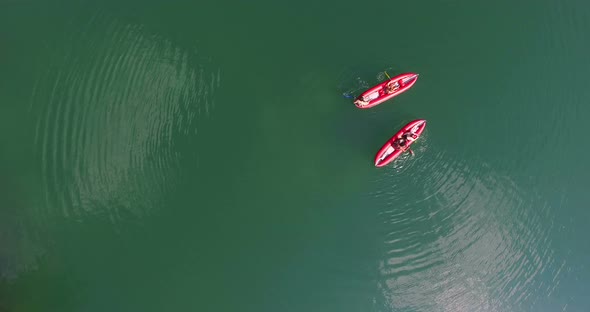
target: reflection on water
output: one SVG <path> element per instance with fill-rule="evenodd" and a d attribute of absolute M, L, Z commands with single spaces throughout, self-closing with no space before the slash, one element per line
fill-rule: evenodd
<path fill-rule="evenodd" d="M 118 221 L 124 213 L 139 217 L 156 207 L 161 196 L 169 188 L 173 187 L 180 155 L 175 151 L 174 135 L 194 135 L 198 127 L 198 119 L 209 115 L 215 106 L 214 95 L 220 83 L 220 73 L 192 52 L 169 41 L 149 34 L 140 26 L 123 24 L 99 15 L 71 38 L 71 42 L 51 58 L 48 71 L 38 81 L 31 108 L 38 112 L 36 143 L 41 159 L 49 213 L 75 218 L 82 218 L 84 214 L 106 213 L 113 223 Z"/>
<path fill-rule="evenodd" d="M 175 187 L 181 155 L 175 147 L 175 138 L 195 135 L 199 127 L 199 121 L 213 113 L 215 108 L 215 94 L 220 84 L 220 70 L 213 65 L 210 59 L 199 55 L 192 47 L 177 46 L 174 42 L 149 33 L 140 25 L 126 24 L 105 15 L 97 14 L 86 19 L 83 25 L 44 45 L 49 51 L 37 72 L 36 83 L 30 87 L 32 91 L 29 112 L 35 121 L 34 142 L 26 142 L 33 145 L 40 167 L 33 169 L 41 172 L 41 192 L 44 198 L 40 201 L 19 202 L 19 198 L 27 198 L 22 194 L 14 194 L 14 205 L 0 210 L 0 279 L 14 279 L 22 272 L 34 270 L 50 243 L 44 233 L 50 220 L 67 218 L 80 221 L 91 215 L 115 224 L 124 219 L 136 220 L 153 211 L 167 191 Z"/>
<path fill-rule="evenodd" d="M 384 187 L 374 195 L 386 202 L 387 209 L 381 212 L 385 230 L 384 256 L 379 265 L 380 273 L 380 287 L 386 300 L 386 305 L 393 309 L 460 311 L 502 311 L 525 305 L 538 298 L 550 296 L 559 283 L 560 273 L 567 263 L 556 258 L 551 247 L 552 222 L 548 213 L 550 206 L 535 194 L 528 194 L 508 177 L 496 174 L 490 166 L 482 165 L 475 167 L 454 159 L 449 155 L 439 153 L 429 160 L 413 159 L 405 161 L 418 169 L 412 174 L 421 177 L 420 181 L 401 183 L 399 187 Z M 404 192 L 415 187 L 423 189 L 423 199 L 410 201 L 404 197 Z M 389 169 L 392 173 L 386 178 L 391 180 L 402 171 L 401 162 Z"/>

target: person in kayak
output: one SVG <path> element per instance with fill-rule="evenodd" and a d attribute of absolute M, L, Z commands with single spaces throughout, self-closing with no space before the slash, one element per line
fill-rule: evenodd
<path fill-rule="evenodd" d="M 380 93 L 378 92 L 373 92 L 371 93 L 366 95 L 362 95 L 357 98 L 354 103 L 359 106 L 363 106 L 369 104 L 371 100 L 377 99 L 380 95 Z"/>
<path fill-rule="evenodd" d="M 368 101 L 363 97 L 359 97 L 359 98 L 355 100 L 354 104 L 358 105 L 359 106 L 363 106 L 368 104 L 370 102 Z"/>
<path fill-rule="evenodd" d="M 395 82 L 389 82 L 386 86 L 386 92 L 387 94 L 391 94 L 398 90 L 400 86 L 400 85 L 397 81 Z"/>
<path fill-rule="evenodd" d="M 406 141 L 410 143 L 414 142 L 416 140 L 417 136 L 416 134 L 410 132 L 403 134 L 402 138 L 405 138 Z"/>
<path fill-rule="evenodd" d="M 394 148 L 403 150 L 401 151 L 403 152 L 408 151 L 413 156 L 414 156 L 414 152 L 410 149 L 409 145 L 414 141 L 416 140 L 416 135 L 412 133 L 406 133 L 402 135 L 400 139 L 394 142 Z"/>

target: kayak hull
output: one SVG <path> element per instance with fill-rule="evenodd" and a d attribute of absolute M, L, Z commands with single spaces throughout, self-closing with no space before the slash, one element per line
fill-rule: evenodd
<path fill-rule="evenodd" d="M 415 73 L 405 73 L 396 76 L 377 85 L 365 91 L 355 99 L 355 101 L 364 98 L 369 100 L 367 104 L 361 105 L 355 103 L 355 106 L 362 109 L 366 109 L 374 107 L 403 93 L 409 89 L 415 84 L 417 80 L 419 75 Z M 389 94 L 386 91 L 387 84 L 390 82 L 397 82 L 401 82 L 399 89 Z"/>
<path fill-rule="evenodd" d="M 416 140 L 419 139 L 426 126 L 426 120 L 422 119 L 418 119 L 411 122 L 406 125 L 401 129 L 392 137 L 385 143 L 377 153 L 375 157 L 375 167 L 382 167 L 387 165 L 390 163 L 403 153 L 415 141 L 409 142 L 406 148 L 402 149 L 396 149 L 393 144 L 397 140 L 401 138 L 403 134 L 410 132 L 416 135 Z"/>

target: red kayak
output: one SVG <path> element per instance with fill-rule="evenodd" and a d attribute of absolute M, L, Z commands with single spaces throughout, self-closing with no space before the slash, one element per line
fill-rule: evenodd
<path fill-rule="evenodd" d="M 390 163 L 405 151 L 406 151 L 413 142 L 418 139 L 424 130 L 426 125 L 426 120 L 421 119 L 419 120 L 414 120 L 406 125 L 387 141 L 375 156 L 375 167 L 382 167 Z M 402 141 L 402 135 L 404 138 Z"/>
<path fill-rule="evenodd" d="M 364 109 L 373 107 L 386 101 L 404 92 L 413 86 L 419 75 L 414 73 L 404 73 L 383 82 L 367 90 L 358 97 L 354 102 L 356 107 Z"/>

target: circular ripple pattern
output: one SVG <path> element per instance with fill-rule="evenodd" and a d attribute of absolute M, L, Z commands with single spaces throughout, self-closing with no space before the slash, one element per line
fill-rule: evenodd
<path fill-rule="evenodd" d="M 429 143 L 425 132 L 419 154 L 411 161 L 396 161 L 376 183 L 382 187 L 374 195 L 384 208 L 380 212 L 384 230 L 383 257 L 379 262 L 380 279 L 379 286 L 383 294 L 383 305 L 393 310 L 408 309 L 415 311 L 431 310 L 442 311 L 503 311 L 531 303 L 529 299 L 549 296 L 559 282 L 559 275 L 566 263 L 557 263 L 550 246 L 551 224 L 548 215 L 549 206 L 534 194 L 526 194 L 509 178 L 498 174 L 488 165 L 466 163 L 459 160 L 461 155 L 438 152 Z M 410 194 L 416 195 L 416 189 L 421 190 L 422 195 L 418 201 L 410 199 Z M 391 180 L 400 182 L 392 186 Z M 435 156 L 419 156 L 433 153 Z"/>
<path fill-rule="evenodd" d="M 546 189 L 545 185 L 557 185 L 579 168 L 571 165 L 571 172 L 555 163 L 567 164 L 572 157 L 560 149 L 551 148 L 548 142 L 558 142 L 562 146 L 576 146 L 581 139 L 576 123 L 587 105 L 582 101 L 587 89 L 581 86 L 586 63 L 575 69 L 565 65 L 567 60 L 578 58 L 587 48 L 587 41 L 582 35 L 588 15 L 568 4 L 561 4 L 549 9 L 536 27 L 547 30 L 547 36 L 532 37 L 523 35 L 521 58 L 509 67 L 520 73 L 525 67 L 539 70 L 503 78 L 499 89 L 510 88 L 510 92 L 500 91 L 474 98 L 483 101 L 467 107 L 473 111 L 469 118 L 439 127 L 437 140 L 429 140 L 429 126 L 415 149 L 417 155 L 409 160 L 406 155 L 383 170 L 374 184 L 377 190 L 373 195 L 378 202 L 383 232 L 383 255 L 379 262 L 379 287 L 383 296 L 376 299 L 386 311 L 528 311 L 549 301 L 553 302 L 559 286 L 573 266 L 556 249 L 560 242 L 555 233 L 559 231 L 554 223 L 557 208 L 555 201 L 536 193 Z M 469 143 L 452 141 L 465 133 L 452 130 L 459 124 L 473 133 L 466 133 Z M 533 106 L 519 103 L 539 103 L 545 109 L 539 114 L 529 114 Z M 567 77 L 568 83 L 555 89 L 555 77 Z M 534 186 L 521 184 L 532 179 L 554 179 L 558 182 L 533 181 Z M 512 158 L 506 147 L 514 147 L 519 155 Z M 528 81 L 526 86 L 511 87 L 524 80 Z M 548 54 L 530 51 L 554 51 Z M 484 137 L 476 137 L 480 133 L 489 133 Z"/>
<path fill-rule="evenodd" d="M 220 71 L 212 69 L 209 61 L 200 58 L 186 48 L 176 47 L 172 42 L 149 34 L 140 26 L 124 25 L 107 17 L 96 16 L 89 24 L 65 40 L 71 43 L 55 53 L 44 75 L 38 79 L 31 108 L 38 117 L 35 144 L 41 159 L 49 212 L 71 218 L 83 218 L 84 214 L 106 214 L 113 224 L 128 214 L 138 218 L 151 211 L 168 188 L 173 187 L 180 155 L 175 150 L 175 138 L 179 136 L 195 135 L 199 118 L 207 117 L 214 108 L 214 94 L 220 83 Z"/>

